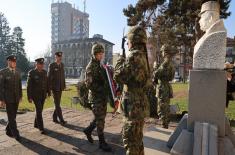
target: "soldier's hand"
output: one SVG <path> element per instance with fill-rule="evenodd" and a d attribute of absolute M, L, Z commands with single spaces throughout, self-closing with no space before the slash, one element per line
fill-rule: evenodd
<path fill-rule="evenodd" d="M 125 62 L 125 58 L 122 56 L 120 56 L 117 61 L 117 62 L 121 63 Z"/>
<path fill-rule="evenodd" d="M 33 100 L 32 99 L 28 99 L 28 102 L 31 103 L 32 103 Z"/>

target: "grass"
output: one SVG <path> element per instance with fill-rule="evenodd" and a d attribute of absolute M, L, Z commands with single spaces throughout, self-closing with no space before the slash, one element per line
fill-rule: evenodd
<path fill-rule="evenodd" d="M 72 86 L 68 86 L 68 88 L 64 91 L 63 91 L 61 99 L 61 106 L 66 107 L 70 107 L 77 108 L 79 110 L 83 110 L 83 107 L 79 104 L 75 105 L 71 105 L 71 101 L 72 97 L 78 96 L 77 95 L 77 91 L 75 85 L 70 85 Z M 35 111 L 35 107 L 33 103 L 29 103 L 27 99 L 27 95 L 26 90 L 23 90 L 23 97 L 22 101 L 19 106 L 19 110 L 24 111 Z M 53 97 L 52 96 L 47 98 L 44 105 L 44 109 L 50 108 L 54 107 Z M 108 107 L 108 112 L 111 112 L 112 110 L 112 109 L 109 105 Z"/>
<path fill-rule="evenodd" d="M 75 96 L 77 96 L 77 94 L 76 87 L 74 86 L 69 86 L 64 92 L 63 90 L 61 101 L 61 105 L 65 107 L 71 107 L 71 98 Z M 35 107 L 33 103 L 29 103 L 27 99 L 27 97 L 26 90 L 23 90 L 23 97 L 22 101 L 19 106 L 19 109 L 25 111 L 34 111 L 35 109 Z M 53 98 L 52 96 L 47 98 L 44 105 L 44 109 L 45 109 L 49 108 L 54 107 Z M 77 105 L 78 107 L 76 108 L 81 109 L 81 107 L 79 104 Z M 73 106 L 75 106 L 74 104 Z"/>
<path fill-rule="evenodd" d="M 171 100 L 171 104 L 175 104 L 177 103 L 179 105 L 180 109 L 181 112 L 189 110 L 188 109 L 188 84 L 179 83 L 176 83 L 172 84 L 174 94 L 174 98 L 172 99 Z M 235 120 L 235 101 L 230 101 L 229 106 L 226 110 L 225 112 L 226 112 L 227 117 L 231 120 Z"/>
<path fill-rule="evenodd" d="M 181 112 L 186 111 L 187 111 L 188 107 L 188 103 L 187 105 L 188 99 L 188 84 L 180 83 L 174 83 L 172 84 L 174 97 L 171 100 L 171 104 L 178 104 L 180 108 L 180 110 Z"/>
<path fill-rule="evenodd" d="M 181 112 L 189 110 L 188 109 L 188 84 L 179 83 L 176 83 L 172 84 L 174 94 L 174 98 L 171 99 L 171 104 L 178 104 Z M 69 86 L 66 91 L 63 92 L 61 100 L 61 105 L 64 107 L 71 107 L 71 98 L 78 95 L 77 94 L 76 88 L 74 85 L 70 86 Z M 20 104 L 19 109 L 25 111 L 34 111 L 35 109 L 35 107 L 33 103 L 29 103 L 27 100 L 26 91 L 25 89 L 23 92 L 23 99 L 21 103 Z M 230 119 L 235 120 L 235 101 L 230 101 L 229 107 L 226 110 L 226 114 Z M 44 109 L 54 107 L 53 98 L 54 97 L 49 97 L 51 98 L 47 98 L 45 102 Z M 76 108 L 79 110 L 83 110 L 79 103 L 78 105 L 73 105 L 73 107 L 77 106 Z M 112 110 L 112 109 L 109 105 L 108 107 L 108 112 L 111 112 Z"/>

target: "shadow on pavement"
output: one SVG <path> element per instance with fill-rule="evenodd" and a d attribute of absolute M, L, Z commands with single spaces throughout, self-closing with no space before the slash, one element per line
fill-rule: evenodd
<path fill-rule="evenodd" d="M 22 137 L 21 140 L 20 144 L 21 144 L 28 149 L 40 155 L 46 155 L 44 154 L 51 155 L 60 155 L 69 154 L 66 152 L 60 152 L 51 148 L 49 148 L 45 146 L 31 140 L 24 137 Z M 71 154 L 69 155 L 75 155 L 73 154 L 69 153 Z"/>
<path fill-rule="evenodd" d="M 88 155 L 107 155 L 124 155 L 125 153 L 125 151 L 121 143 L 121 134 L 119 134 L 105 133 L 105 137 L 107 141 L 111 146 L 112 148 L 112 152 L 110 152 L 106 153 L 99 149 L 99 144 L 96 140 L 93 145 L 87 141 L 85 136 L 84 134 L 84 139 L 82 139 L 68 135 L 55 131 L 54 131 L 47 129 L 46 128 L 47 134 L 48 137 L 54 138 L 60 141 L 71 145 L 75 147 L 76 148 L 72 148 L 79 153 L 85 154 Z M 63 127 L 66 127 L 72 130 L 78 131 L 79 132 L 83 131 L 84 128 L 83 127 L 79 127 L 71 124 L 67 124 Z"/>

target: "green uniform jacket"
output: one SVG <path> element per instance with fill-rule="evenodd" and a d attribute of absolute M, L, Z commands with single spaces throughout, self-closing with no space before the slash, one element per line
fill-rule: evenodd
<path fill-rule="evenodd" d="M 54 62 L 49 65 L 48 74 L 49 85 L 49 89 L 55 91 L 62 91 L 66 88 L 65 81 L 64 64 L 62 62 L 59 66 L 56 62 Z"/>
<path fill-rule="evenodd" d="M 44 70 L 43 69 L 40 73 L 37 69 L 33 69 L 28 72 L 27 86 L 27 93 L 28 99 L 33 99 L 35 101 L 41 100 L 46 98 L 47 94 L 49 91 L 47 76 L 47 72 Z"/>
<path fill-rule="evenodd" d="M 147 82 L 148 76 L 148 72 L 146 54 L 144 50 L 138 50 L 130 49 L 130 54 L 127 58 L 126 60 L 122 59 L 120 59 L 117 63 L 115 67 L 114 78 L 116 82 L 120 84 L 124 84 L 122 101 L 122 105 L 124 110 L 125 115 L 131 119 L 143 119 L 144 117 L 144 111 L 145 105 L 147 102 L 147 98 L 146 94 L 145 89 Z"/>
<path fill-rule="evenodd" d="M 0 71 L 0 99 L 1 101 L 5 101 L 7 103 L 18 103 L 19 101 L 22 97 L 22 86 L 20 73 L 16 70 L 14 74 L 9 68 L 5 68 Z"/>
<path fill-rule="evenodd" d="M 171 61 L 172 60 L 166 59 L 156 70 L 155 68 L 154 75 L 154 81 L 158 81 L 157 90 L 158 90 L 157 95 L 158 98 L 161 99 L 166 99 L 171 98 L 173 94 L 172 89 L 172 88 L 169 82 L 173 80 L 175 74 L 175 70 L 173 65 Z"/>
<path fill-rule="evenodd" d="M 89 94 L 88 96 L 89 102 L 94 103 L 101 101 L 106 101 L 108 96 L 108 85 L 107 78 L 105 70 L 101 65 L 100 62 L 92 58 L 86 68 L 85 81 L 86 85 L 89 90 Z"/>

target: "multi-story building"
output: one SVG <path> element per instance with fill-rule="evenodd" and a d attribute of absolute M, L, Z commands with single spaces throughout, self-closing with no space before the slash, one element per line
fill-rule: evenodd
<path fill-rule="evenodd" d="M 104 39 L 102 35 L 94 35 L 93 38 L 78 39 L 74 39 L 65 41 L 63 41 L 53 44 L 52 49 L 52 53 L 53 53 L 58 50 L 63 52 L 63 60 L 65 68 L 66 76 L 67 77 L 80 77 L 84 72 L 84 70 L 88 63 L 91 58 L 91 54 L 92 46 L 94 43 L 98 43 L 102 44 L 105 49 L 105 56 L 103 62 L 105 64 L 112 64 L 113 56 L 113 46 L 114 44 Z"/>
<path fill-rule="evenodd" d="M 79 11 L 79 10 L 74 7 L 71 6 L 73 5 L 67 2 L 57 2 L 51 4 L 51 44 L 66 40 L 75 39 L 88 38 L 89 36 L 89 16 L 87 13 Z"/>
<path fill-rule="evenodd" d="M 66 77 L 75 77 L 75 78 L 83 76 L 84 71 L 91 57 L 91 51 L 93 43 L 97 42 L 102 44 L 105 49 L 105 57 L 103 63 L 107 63 L 112 64 L 113 45 L 114 44 L 104 39 L 102 35 L 98 34 L 94 35 L 93 38 L 89 38 L 89 15 L 84 11 L 82 12 L 77 9 L 67 2 L 58 2 L 56 3 L 52 2 L 51 7 L 51 19 L 52 17 L 51 26 L 51 53 L 52 57 L 46 57 L 46 66 L 53 61 L 54 57 L 54 53 L 59 50 L 63 52 L 63 59 L 66 75 Z"/>
<path fill-rule="evenodd" d="M 227 41 L 226 56 L 226 60 L 227 62 L 234 63 L 235 61 L 235 35 L 234 38 L 229 38 L 228 36 Z"/>

